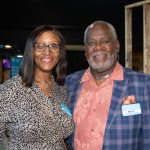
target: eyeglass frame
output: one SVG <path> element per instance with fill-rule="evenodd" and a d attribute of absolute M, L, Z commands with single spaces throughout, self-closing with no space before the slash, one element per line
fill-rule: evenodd
<path fill-rule="evenodd" d="M 47 44 L 43 43 L 36 43 L 34 44 L 33 45 L 33 46 L 35 50 L 35 51 L 40 52 L 44 52 L 46 49 L 47 48 L 53 53 L 59 53 L 61 48 L 61 45 L 59 44 L 51 43 Z M 39 47 L 36 47 L 37 44 Z M 41 49 L 38 48 L 41 46 Z M 54 48 L 56 49 L 54 50 L 53 48 Z M 56 46 L 54 47 L 52 46 Z M 42 47 L 43 46 L 45 47 Z"/>

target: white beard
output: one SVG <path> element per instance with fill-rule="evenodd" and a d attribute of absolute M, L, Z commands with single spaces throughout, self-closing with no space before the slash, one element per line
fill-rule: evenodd
<path fill-rule="evenodd" d="M 102 72 L 108 69 L 113 65 L 117 58 L 117 52 L 113 53 L 110 57 L 110 55 L 107 54 L 109 53 L 98 51 L 94 53 L 93 53 L 91 57 L 87 59 L 88 62 L 92 69 L 98 72 Z M 97 62 L 95 61 L 96 57 L 104 57 L 102 56 L 107 55 L 108 58 L 107 59 L 105 62 Z"/>

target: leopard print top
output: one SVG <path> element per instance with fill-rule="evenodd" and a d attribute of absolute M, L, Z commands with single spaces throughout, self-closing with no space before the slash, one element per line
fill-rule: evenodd
<path fill-rule="evenodd" d="M 65 87 L 57 85 L 56 82 L 53 82 L 52 89 L 52 97 L 46 97 L 39 87 L 34 83 L 32 87 L 28 88 L 22 85 L 21 77 L 18 75 L 13 78 L 8 80 L 4 83 L 0 85 L 0 140 L 5 134 L 8 138 L 8 141 L 5 147 L 8 150 L 65 150 L 66 148 L 64 143 L 64 139 L 66 138 L 73 132 L 74 126 L 72 119 L 72 117 L 68 116 L 64 111 L 60 109 L 60 104 L 65 102 L 67 98 L 67 90 Z M 46 106 L 47 110 L 44 108 Z"/>

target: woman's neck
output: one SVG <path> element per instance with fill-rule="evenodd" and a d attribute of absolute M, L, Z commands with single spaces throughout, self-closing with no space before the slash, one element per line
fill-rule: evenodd
<path fill-rule="evenodd" d="M 48 82 L 52 81 L 52 75 L 49 73 L 40 73 L 36 72 L 35 75 L 35 80 L 42 80 L 46 82 Z"/>
<path fill-rule="evenodd" d="M 34 81 L 44 93 L 46 96 L 51 96 L 51 93 L 53 81 L 53 76 L 50 74 L 36 74 L 35 77 Z"/>

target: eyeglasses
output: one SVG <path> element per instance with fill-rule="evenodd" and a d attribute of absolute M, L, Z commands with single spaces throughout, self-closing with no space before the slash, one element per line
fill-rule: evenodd
<path fill-rule="evenodd" d="M 57 44 L 52 43 L 47 45 L 48 44 L 40 43 L 35 43 L 34 45 L 35 51 L 39 52 L 43 52 L 47 49 L 45 48 L 49 48 L 50 51 L 54 53 L 59 53 L 61 48 L 61 46 Z"/>
<path fill-rule="evenodd" d="M 95 47 L 100 44 L 100 45 L 105 46 L 112 44 L 111 43 L 111 41 L 107 40 L 103 40 L 105 41 L 94 42 L 96 41 L 89 41 L 87 44 L 88 46 Z"/>

